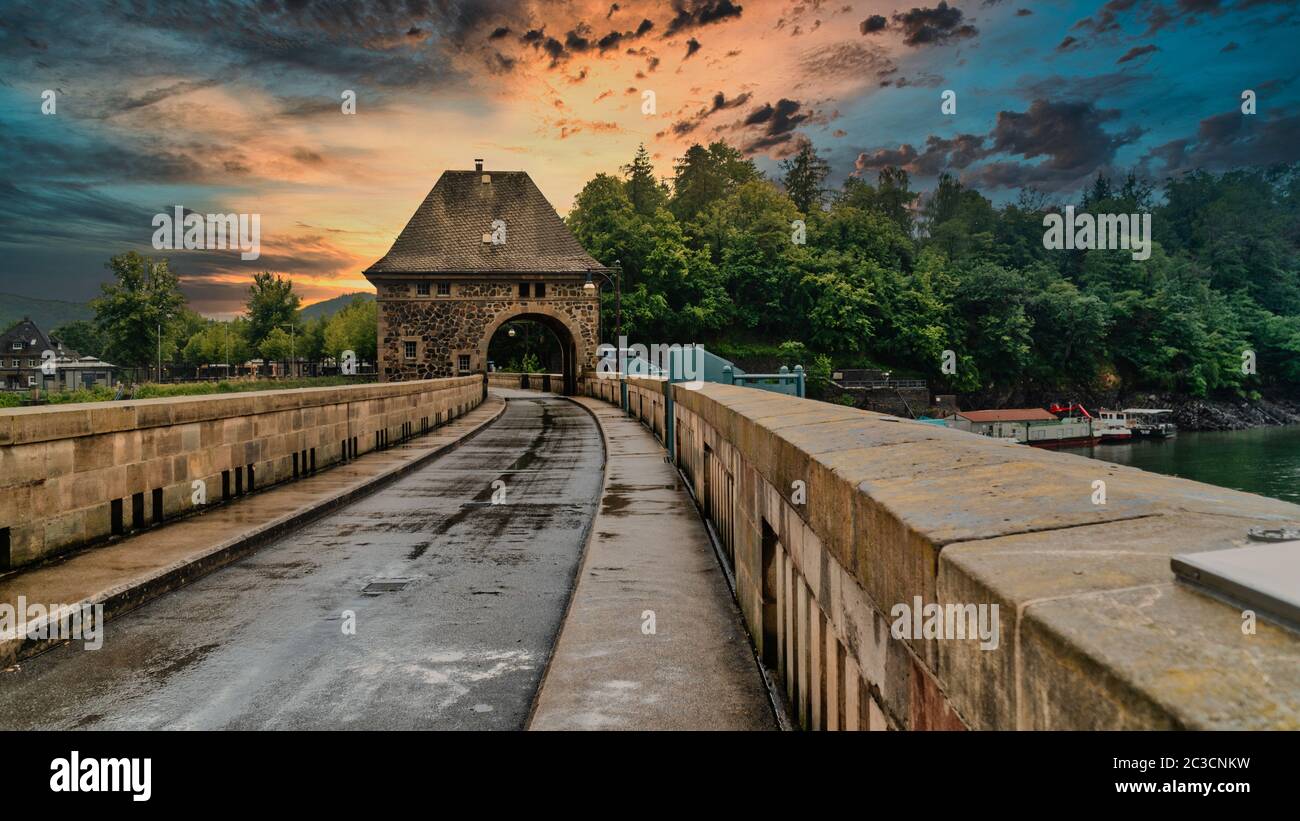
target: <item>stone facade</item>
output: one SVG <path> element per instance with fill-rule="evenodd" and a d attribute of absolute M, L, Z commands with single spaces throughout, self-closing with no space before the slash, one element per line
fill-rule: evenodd
<path fill-rule="evenodd" d="M 515 318 L 539 321 L 555 331 L 563 347 L 566 375 L 574 382 L 595 366 L 599 313 L 598 296 L 583 289 L 583 281 L 568 275 L 553 274 L 525 278 L 458 281 L 446 276 L 398 281 L 377 280 L 379 316 L 378 358 L 381 378 L 387 382 L 445 377 L 486 370 L 489 340 L 502 324 Z M 520 282 L 529 284 L 529 298 L 520 297 Z M 538 283 L 545 284 L 545 297 L 534 297 Z M 440 296 L 439 282 L 451 286 Z M 423 290 L 418 286 L 422 281 L 429 286 Z M 407 343 L 414 343 L 414 351 L 409 350 Z"/>

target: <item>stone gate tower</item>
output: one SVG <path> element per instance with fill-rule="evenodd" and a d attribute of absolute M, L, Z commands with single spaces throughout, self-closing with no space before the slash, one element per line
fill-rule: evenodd
<path fill-rule="evenodd" d="M 595 367 L 599 313 L 598 286 L 609 271 L 583 249 L 525 171 L 484 171 L 479 160 L 474 171 L 444 171 L 385 256 L 362 273 L 378 290 L 378 366 L 384 382 L 462 375 L 486 370 L 489 340 L 507 320 L 535 320 L 548 326 L 560 340 L 563 356 L 566 393 L 574 393 L 580 374 Z"/>

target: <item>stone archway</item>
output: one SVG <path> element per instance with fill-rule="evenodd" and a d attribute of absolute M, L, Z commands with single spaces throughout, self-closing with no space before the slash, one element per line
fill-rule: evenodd
<path fill-rule="evenodd" d="M 560 345 L 562 362 L 563 388 L 560 392 L 567 395 L 575 395 L 578 391 L 578 380 L 584 370 L 594 366 L 595 349 L 589 336 L 573 318 L 546 305 L 514 306 L 502 311 L 484 326 L 482 339 L 478 352 L 478 360 L 487 363 L 490 343 L 497 332 L 507 321 L 534 321 L 553 332 Z"/>

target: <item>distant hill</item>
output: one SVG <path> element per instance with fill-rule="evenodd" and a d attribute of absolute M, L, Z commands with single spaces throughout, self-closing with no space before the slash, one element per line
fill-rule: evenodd
<path fill-rule="evenodd" d="M 371 301 L 375 298 L 374 294 L 363 292 L 357 292 L 343 295 L 316 303 L 301 309 L 298 314 L 302 320 L 309 320 L 321 316 L 329 317 L 351 303 L 355 297 L 360 297 L 366 301 Z"/>
<path fill-rule="evenodd" d="M 0 293 L 0 330 L 6 329 L 15 322 L 28 317 L 43 331 L 47 333 L 70 321 L 92 319 L 94 315 L 89 303 L 34 298 L 6 293 Z"/>

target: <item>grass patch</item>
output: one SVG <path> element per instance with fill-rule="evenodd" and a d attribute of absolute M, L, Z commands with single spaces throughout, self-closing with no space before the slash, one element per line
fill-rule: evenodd
<path fill-rule="evenodd" d="M 343 386 L 375 382 L 374 377 L 354 377 L 330 376 L 275 380 L 251 380 L 174 383 L 144 383 L 135 389 L 134 394 L 129 390 L 123 392 L 123 400 L 207 395 L 306 388 Z M 103 385 L 66 391 L 43 393 L 42 398 L 49 404 L 62 404 L 113 401 L 118 390 Z M 0 408 L 19 407 L 29 394 L 0 392 Z"/>

